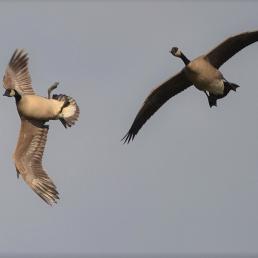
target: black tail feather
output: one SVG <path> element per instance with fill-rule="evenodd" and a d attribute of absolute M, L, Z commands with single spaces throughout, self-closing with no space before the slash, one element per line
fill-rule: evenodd
<path fill-rule="evenodd" d="M 236 91 L 237 88 L 240 87 L 240 86 L 234 83 L 230 83 L 231 89 L 234 91 Z"/>
<path fill-rule="evenodd" d="M 67 125 L 65 120 L 62 118 L 59 119 L 65 128 L 67 129 Z"/>
<path fill-rule="evenodd" d="M 230 90 L 236 91 L 237 88 L 240 87 L 240 86 L 234 83 L 231 83 L 227 81 L 224 81 L 224 93 L 222 97 L 224 97 L 228 94 Z"/>

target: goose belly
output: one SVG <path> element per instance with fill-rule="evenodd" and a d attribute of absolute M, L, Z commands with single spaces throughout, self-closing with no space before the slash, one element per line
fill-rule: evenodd
<path fill-rule="evenodd" d="M 194 60 L 187 65 L 185 71 L 188 78 L 195 86 L 198 89 L 202 91 L 208 91 L 216 95 L 221 95 L 225 92 L 224 91 L 223 75 L 220 73 L 221 72 L 211 65 L 211 64 L 201 57 Z"/>
<path fill-rule="evenodd" d="M 26 95 L 22 97 L 17 106 L 19 113 L 27 118 L 31 119 L 48 121 L 49 120 L 53 119 L 57 119 L 57 116 L 60 111 L 61 108 L 63 103 L 53 99 L 48 99 L 43 97 L 32 95 Z"/>
<path fill-rule="evenodd" d="M 201 79 L 196 81 L 195 80 L 194 84 L 196 88 L 202 91 L 208 91 L 210 93 L 217 95 L 223 95 L 224 91 L 224 84 L 222 80 L 212 80 L 214 81 L 204 80 Z"/>

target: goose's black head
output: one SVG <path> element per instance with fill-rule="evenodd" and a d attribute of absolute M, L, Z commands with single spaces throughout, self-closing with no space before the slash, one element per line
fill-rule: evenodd
<path fill-rule="evenodd" d="M 176 57 L 179 57 L 180 58 L 182 54 L 178 47 L 173 47 L 170 52 L 170 53 Z"/>
<path fill-rule="evenodd" d="M 173 56 L 181 58 L 182 60 L 185 64 L 186 65 L 191 61 L 180 51 L 178 47 L 173 47 L 170 52 Z"/>
<path fill-rule="evenodd" d="M 21 95 L 14 89 L 6 89 L 5 94 L 4 92 L 3 96 L 11 97 L 15 97 L 16 101 L 19 101 L 21 99 Z"/>

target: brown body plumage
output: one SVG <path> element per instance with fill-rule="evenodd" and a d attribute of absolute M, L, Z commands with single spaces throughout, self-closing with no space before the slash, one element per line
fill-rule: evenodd
<path fill-rule="evenodd" d="M 40 96 L 34 95 L 24 95 L 21 99 L 17 104 L 17 106 L 18 112 L 28 119 L 34 119 L 46 121 L 59 119 L 60 111 L 64 103 L 64 101 L 58 101 L 54 99 L 48 99 Z"/>
<path fill-rule="evenodd" d="M 175 56 L 181 58 L 185 65 L 185 67 L 177 74 L 154 89 L 145 100 L 134 120 L 128 132 L 123 139 L 125 143 L 129 143 L 135 136 L 148 119 L 169 99 L 192 85 L 206 94 L 210 107 L 217 105 L 217 99 L 223 98 L 228 94 L 230 90 L 236 91 L 239 86 L 226 80 L 218 69 L 224 63 L 243 48 L 257 41 L 258 41 L 258 31 L 251 32 L 246 32 L 230 37 L 213 49 L 208 53 L 197 58 L 192 61 L 188 60 L 184 54 L 176 47 L 171 49 L 171 53 Z"/>
<path fill-rule="evenodd" d="M 48 98 L 35 95 L 35 93 L 32 88 L 28 67 L 28 55 L 22 50 L 16 50 L 13 55 L 6 70 L 3 80 L 4 86 L 6 90 L 4 96 L 15 97 L 18 112 L 21 119 L 21 127 L 19 137 L 13 157 L 15 164 L 17 175 L 21 175 L 27 184 L 47 203 L 51 205 L 59 199 L 58 193 L 53 182 L 48 176 L 42 165 L 42 159 L 47 137 L 49 126 L 44 123 L 50 120 L 55 120 L 59 119 L 65 127 L 69 127 L 73 125 L 78 118 L 79 114 L 79 109 L 74 99 L 62 94 L 53 96 L 53 98 L 50 98 L 50 91 L 57 87 L 57 83 L 50 88 Z"/>

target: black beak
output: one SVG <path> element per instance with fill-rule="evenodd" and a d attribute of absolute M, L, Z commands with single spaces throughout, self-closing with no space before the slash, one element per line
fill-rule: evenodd
<path fill-rule="evenodd" d="M 9 90 L 6 90 L 3 95 L 4 96 L 9 96 Z"/>

